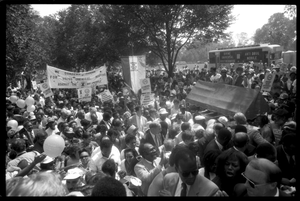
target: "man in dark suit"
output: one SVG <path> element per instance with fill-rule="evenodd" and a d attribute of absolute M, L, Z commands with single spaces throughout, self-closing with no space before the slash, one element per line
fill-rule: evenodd
<path fill-rule="evenodd" d="M 192 196 L 215 196 L 219 191 L 218 186 L 210 180 L 200 174 L 196 163 L 196 157 L 195 153 L 185 146 L 184 145 L 181 149 L 174 153 L 174 158 L 172 155 L 174 165 L 176 172 L 172 172 L 165 175 L 163 179 L 163 190 L 159 191 L 160 196 L 179 196 L 183 197 Z"/>
<path fill-rule="evenodd" d="M 161 127 L 160 123 L 155 122 L 151 122 L 149 125 L 149 128 L 145 133 L 144 139 L 141 140 L 141 143 L 149 143 L 153 145 L 156 149 L 159 155 L 159 147 L 163 145 L 164 140 L 161 134 Z"/>
<path fill-rule="evenodd" d="M 28 120 L 24 122 L 23 127 L 18 133 L 19 133 L 20 138 L 24 139 L 26 143 L 26 148 L 28 149 L 32 148 L 34 144 L 34 140 L 35 136 L 33 131 L 33 127 L 32 122 Z"/>
<path fill-rule="evenodd" d="M 238 132 L 234 134 L 232 140 L 232 144 L 233 148 L 244 153 L 245 155 L 250 156 L 254 155 L 255 153 L 255 147 L 249 143 L 249 138 L 246 132 Z"/>
<path fill-rule="evenodd" d="M 241 174 L 246 178 L 246 184 L 237 184 L 234 189 L 236 197 L 250 196 L 259 197 L 263 196 L 272 197 L 284 197 L 290 195 L 284 192 L 285 191 L 280 190 L 279 185 L 280 187 L 282 176 L 282 172 L 278 166 L 272 162 L 267 159 L 263 158 L 256 158 L 251 160 L 247 166 L 245 172 Z"/>
<path fill-rule="evenodd" d="M 210 150 L 218 150 L 222 151 L 226 148 L 232 137 L 232 135 L 230 131 L 226 128 L 221 128 L 218 134 L 215 138 L 216 139 L 211 140 L 206 147 L 204 151 L 204 154 Z"/>
<path fill-rule="evenodd" d="M 296 186 L 296 156 L 295 158 L 296 152 L 296 145 L 297 141 L 296 134 L 294 133 L 290 133 L 285 135 L 284 136 L 281 141 L 282 141 L 282 145 L 278 145 L 276 148 L 277 152 L 277 159 L 279 168 L 282 170 L 283 174 L 282 184 L 284 185 L 291 186 Z"/>

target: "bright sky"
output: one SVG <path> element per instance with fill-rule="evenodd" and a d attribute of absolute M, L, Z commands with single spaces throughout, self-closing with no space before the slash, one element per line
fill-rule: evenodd
<path fill-rule="evenodd" d="M 232 12 L 233 15 L 236 16 L 236 21 L 229 27 L 227 31 L 232 31 L 234 37 L 237 33 L 246 32 L 248 35 L 248 37 L 252 37 L 254 34 L 257 28 L 261 28 L 265 24 L 267 23 L 270 16 L 275 13 L 284 11 L 284 5 L 266 5 L 268 4 L 260 5 L 247 5 L 244 4 L 240 5 L 234 5 Z M 31 4 L 34 9 L 39 12 L 42 17 L 55 13 L 70 6 L 70 4 Z"/>

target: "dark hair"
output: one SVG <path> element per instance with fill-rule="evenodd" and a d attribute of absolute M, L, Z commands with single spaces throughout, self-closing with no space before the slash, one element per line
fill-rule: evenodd
<path fill-rule="evenodd" d="M 100 142 L 100 146 L 101 150 L 104 148 L 112 148 L 113 144 L 113 142 L 109 139 L 105 138 L 105 139 L 102 138 Z"/>
<path fill-rule="evenodd" d="M 127 149 L 124 149 L 124 157 L 125 157 L 127 153 L 132 152 L 135 158 L 138 156 L 137 151 L 133 149 L 129 148 L 125 148 Z"/>
<path fill-rule="evenodd" d="M 110 138 L 114 135 L 118 136 L 118 132 L 117 131 L 113 129 L 109 129 L 107 132 L 107 136 L 111 137 Z"/>
<path fill-rule="evenodd" d="M 17 138 L 13 140 L 10 147 L 11 149 L 16 151 L 18 153 L 22 152 L 26 150 L 26 144 L 25 140 L 18 138 Z"/>
<path fill-rule="evenodd" d="M 188 148 L 193 151 L 197 156 L 200 149 L 200 147 L 198 143 L 198 142 L 192 141 L 194 142 L 192 142 L 188 144 Z"/>
<path fill-rule="evenodd" d="M 137 106 L 135 106 L 135 112 L 139 111 L 141 108 L 141 106 L 139 105 Z"/>
<path fill-rule="evenodd" d="M 182 133 L 182 140 L 184 141 L 188 140 L 192 140 L 194 136 L 192 132 L 188 132 L 184 131 Z"/>
<path fill-rule="evenodd" d="M 90 157 L 91 154 L 89 150 L 85 148 L 82 148 L 78 151 L 79 155 L 84 152 L 87 152 L 89 155 Z"/>
<path fill-rule="evenodd" d="M 196 162 L 196 154 L 186 146 L 183 146 L 181 150 L 175 153 L 173 157 L 174 157 L 174 163 L 177 168 L 179 164 L 179 161 L 182 161 L 187 162 L 188 160 L 192 160 Z"/>
<path fill-rule="evenodd" d="M 161 126 L 162 129 L 168 129 L 168 123 L 164 122 L 166 121 L 163 121 L 159 122 Z"/>
<path fill-rule="evenodd" d="M 115 173 L 116 175 L 117 169 L 114 159 L 113 161 L 113 159 L 109 159 L 107 160 L 103 163 L 102 168 L 101 168 L 104 173 L 106 173 L 112 177 L 114 177 Z"/>
<path fill-rule="evenodd" d="M 133 140 L 137 138 L 132 134 L 127 134 L 125 137 L 125 144 L 127 144 L 131 142 Z"/>
<path fill-rule="evenodd" d="M 95 130 L 96 130 L 97 133 L 102 132 L 106 132 L 108 129 L 106 125 L 102 124 L 98 124 Z"/>
<path fill-rule="evenodd" d="M 65 153 L 72 158 L 75 158 L 76 157 L 76 153 L 79 152 L 80 148 L 81 150 L 81 146 L 78 144 L 70 144 L 69 146 L 65 148 Z"/>
<path fill-rule="evenodd" d="M 235 133 L 242 132 L 248 133 L 247 132 L 247 128 L 245 126 L 241 125 L 236 125 L 235 129 Z"/>
<path fill-rule="evenodd" d="M 147 153 L 146 149 L 146 145 L 153 145 L 149 143 L 140 143 L 139 150 L 140 155 L 144 158 L 144 157 Z"/>
<path fill-rule="evenodd" d="M 86 132 L 82 127 L 77 127 L 74 132 L 75 135 L 73 135 L 77 138 L 81 138 L 86 139 L 91 136 L 91 134 Z M 80 130 L 83 131 L 82 135 L 79 134 Z"/>
<path fill-rule="evenodd" d="M 117 127 L 121 126 L 122 125 L 122 121 L 119 119 L 114 119 L 112 122 L 112 126 Z"/>
<path fill-rule="evenodd" d="M 89 185 L 93 186 L 96 185 L 97 182 L 101 179 L 105 177 L 107 177 L 107 175 L 100 170 L 101 171 L 99 171 L 95 174 L 91 173 L 93 172 L 88 171 L 86 172 L 85 177 L 86 184 Z"/>
<path fill-rule="evenodd" d="M 178 133 L 178 131 L 174 129 L 170 129 L 168 134 L 169 134 L 168 138 L 169 136 L 169 139 L 174 139 L 175 137 Z"/>
<path fill-rule="evenodd" d="M 273 162 L 275 162 L 277 158 L 277 154 L 275 146 L 270 143 L 266 142 L 264 143 L 262 143 L 257 146 L 256 150 L 257 158 L 264 158 L 269 160 Z"/>
<path fill-rule="evenodd" d="M 183 122 L 181 125 L 181 130 L 184 131 L 190 128 L 190 123 L 188 122 Z"/>
<path fill-rule="evenodd" d="M 36 129 L 35 132 L 35 137 L 33 141 L 35 144 L 38 140 L 42 140 L 40 139 L 45 140 L 48 136 L 48 135 L 45 130 L 41 129 Z"/>
<path fill-rule="evenodd" d="M 184 144 L 179 144 L 177 145 L 173 148 L 169 158 L 169 162 L 170 166 L 174 166 L 175 164 L 175 158 L 177 154 L 177 152 L 179 152 L 184 149 L 182 148 L 187 146 Z"/>
<path fill-rule="evenodd" d="M 91 123 L 92 122 L 86 119 L 82 119 L 80 122 L 80 124 L 84 127 L 86 127 L 90 125 Z"/>
<path fill-rule="evenodd" d="M 103 177 L 105 178 L 101 178 L 93 188 L 91 196 L 94 197 L 125 197 L 127 196 L 125 187 L 123 185 L 121 182 L 111 177 Z"/>
<path fill-rule="evenodd" d="M 222 130 L 221 128 L 217 136 L 217 138 L 218 142 L 224 146 L 227 143 L 231 140 L 232 136 L 231 132 L 226 128 L 222 128 Z"/>
<path fill-rule="evenodd" d="M 243 152 L 235 150 L 236 149 L 231 148 L 224 151 L 217 157 L 216 161 L 217 165 L 216 170 L 216 175 L 220 177 L 222 179 L 226 179 L 227 177 L 225 172 L 225 168 L 224 168 L 227 161 L 228 160 L 231 158 L 237 159 L 239 162 L 240 168 L 236 175 L 237 175 L 237 180 L 241 179 L 243 177 L 240 177 L 241 173 L 244 172 L 249 161 L 248 162 L 248 158 Z"/>
<path fill-rule="evenodd" d="M 111 115 L 109 112 L 104 112 L 103 116 L 103 120 L 107 121 L 111 119 L 112 116 Z"/>

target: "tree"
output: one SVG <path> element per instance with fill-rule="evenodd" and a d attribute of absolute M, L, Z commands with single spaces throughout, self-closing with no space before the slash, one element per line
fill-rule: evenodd
<path fill-rule="evenodd" d="M 239 33 L 236 34 L 237 42 L 237 46 L 241 46 L 250 45 L 251 42 L 249 38 L 247 33 L 243 32 Z"/>
<path fill-rule="evenodd" d="M 114 9 L 111 9 L 115 12 L 121 13 L 123 15 L 118 15 L 114 20 L 118 22 L 126 22 L 126 25 L 130 27 L 130 34 L 135 36 L 132 40 L 145 44 L 152 52 L 160 58 L 169 77 L 173 77 L 173 71 L 176 60 L 180 50 L 189 42 L 194 38 L 212 40 L 216 40 L 224 34 L 223 32 L 229 25 L 230 20 L 232 19 L 229 14 L 233 6 L 229 5 L 117 5 L 113 5 Z"/>
<path fill-rule="evenodd" d="M 34 28 L 34 24 L 32 22 L 33 11 L 28 4 L 7 4 L 6 7 L 6 65 L 7 81 L 10 80 L 10 81 L 14 80 L 15 76 L 21 72 L 26 67 L 30 68 L 27 63 L 26 59 L 30 43 L 33 39 L 32 30 Z"/>
<path fill-rule="evenodd" d="M 183 47 L 178 56 L 178 60 L 180 60 L 188 62 L 198 62 L 196 61 L 206 62 L 208 59 L 208 53 L 210 50 L 214 50 L 218 48 L 227 47 L 234 47 L 235 43 L 233 39 L 233 34 L 234 33 L 230 32 L 218 40 L 218 42 L 211 42 L 207 43 L 207 41 L 203 41 L 195 40 L 184 48 Z"/>
<path fill-rule="evenodd" d="M 253 39 L 255 43 L 265 43 L 278 44 L 282 46 L 283 46 L 284 50 L 295 50 L 296 46 L 296 39 L 295 41 L 296 33 L 296 18 L 292 19 L 291 20 L 284 16 L 284 13 L 275 13 L 269 18 L 268 23 L 262 26 L 262 28 L 257 29 L 254 35 Z"/>

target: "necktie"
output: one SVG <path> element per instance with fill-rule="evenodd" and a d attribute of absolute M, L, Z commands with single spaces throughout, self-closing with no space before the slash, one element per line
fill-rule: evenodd
<path fill-rule="evenodd" d="M 182 197 L 186 197 L 187 189 L 187 185 L 184 183 L 182 183 L 182 188 L 180 196 Z"/>
<path fill-rule="evenodd" d="M 28 132 L 28 138 L 30 139 L 28 139 L 31 145 L 32 143 L 33 145 L 33 137 L 31 132 Z"/>
<path fill-rule="evenodd" d="M 157 146 L 158 148 L 159 146 L 159 144 L 158 139 L 156 134 L 155 136 L 155 142 Z"/>

